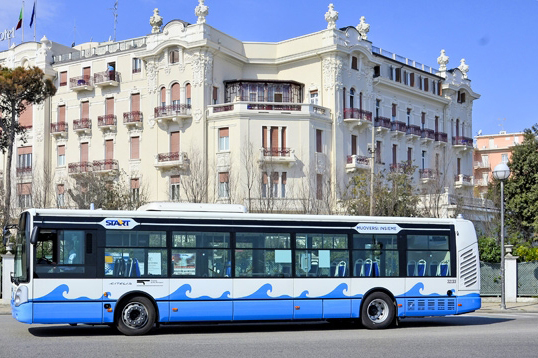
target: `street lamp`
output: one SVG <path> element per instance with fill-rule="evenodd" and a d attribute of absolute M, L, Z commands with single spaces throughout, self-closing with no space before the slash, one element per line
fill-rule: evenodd
<path fill-rule="evenodd" d="M 504 182 L 510 175 L 510 170 L 506 163 L 501 163 L 494 167 L 493 174 L 494 178 L 500 181 L 501 185 L 501 230 L 500 234 L 501 238 L 501 305 L 500 309 L 506 309 L 505 298 L 505 264 L 504 231 Z"/>

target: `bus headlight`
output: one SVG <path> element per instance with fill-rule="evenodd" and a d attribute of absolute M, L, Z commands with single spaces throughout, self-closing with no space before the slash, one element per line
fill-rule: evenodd
<path fill-rule="evenodd" d="M 17 307 L 22 304 L 27 302 L 28 300 L 28 288 L 25 286 L 19 286 L 15 294 L 14 302 L 16 307 Z"/>

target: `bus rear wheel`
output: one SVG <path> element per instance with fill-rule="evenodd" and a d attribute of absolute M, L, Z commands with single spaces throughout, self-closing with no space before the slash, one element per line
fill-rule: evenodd
<path fill-rule="evenodd" d="M 364 327 L 368 329 L 383 329 L 389 327 L 394 320 L 395 312 L 395 308 L 393 300 L 386 294 L 382 292 L 374 292 L 367 297 L 362 306 L 361 311 L 361 321 Z"/>
<path fill-rule="evenodd" d="M 130 299 L 121 306 L 120 311 L 116 319 L 116 328 L 122 333 L 129 336 L 136 335 L 142 335 L 148 333 L 152 328 L 155 322 L 155 310 L 151 301 L 147 298 L 138 296 Z"/>

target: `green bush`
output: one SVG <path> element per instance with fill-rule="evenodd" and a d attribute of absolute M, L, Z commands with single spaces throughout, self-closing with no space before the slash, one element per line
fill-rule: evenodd
<path fill-rule="evenodd" d="M 491 237 L 482 237 L 478 239 L 478 243 L 480 258 L 481 261 L 486 262 L 499 263 L 500 261 L 501 252 L 500 245 L 498 245 L 496 239 Z"/>

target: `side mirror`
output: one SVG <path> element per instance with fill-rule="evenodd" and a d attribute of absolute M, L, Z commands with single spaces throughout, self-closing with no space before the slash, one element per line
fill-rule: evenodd
<path fill-rule="evenodd" d="M 34 228 L 31 235 L 30 239 L 30 243 L 33 245 L 35 245 L 37 242 L 38 235 L 40 230 L 39 227 L 34 227 Z"/>
<path fill-rule="evenodd" d="M 9 240 L 10 236 L 11 238 L 11 233 L 10 229 L 14 226 L 12 225 L 5 225 L 3 229 L 3 242 L 4 246 L 6 245 Z"/>

